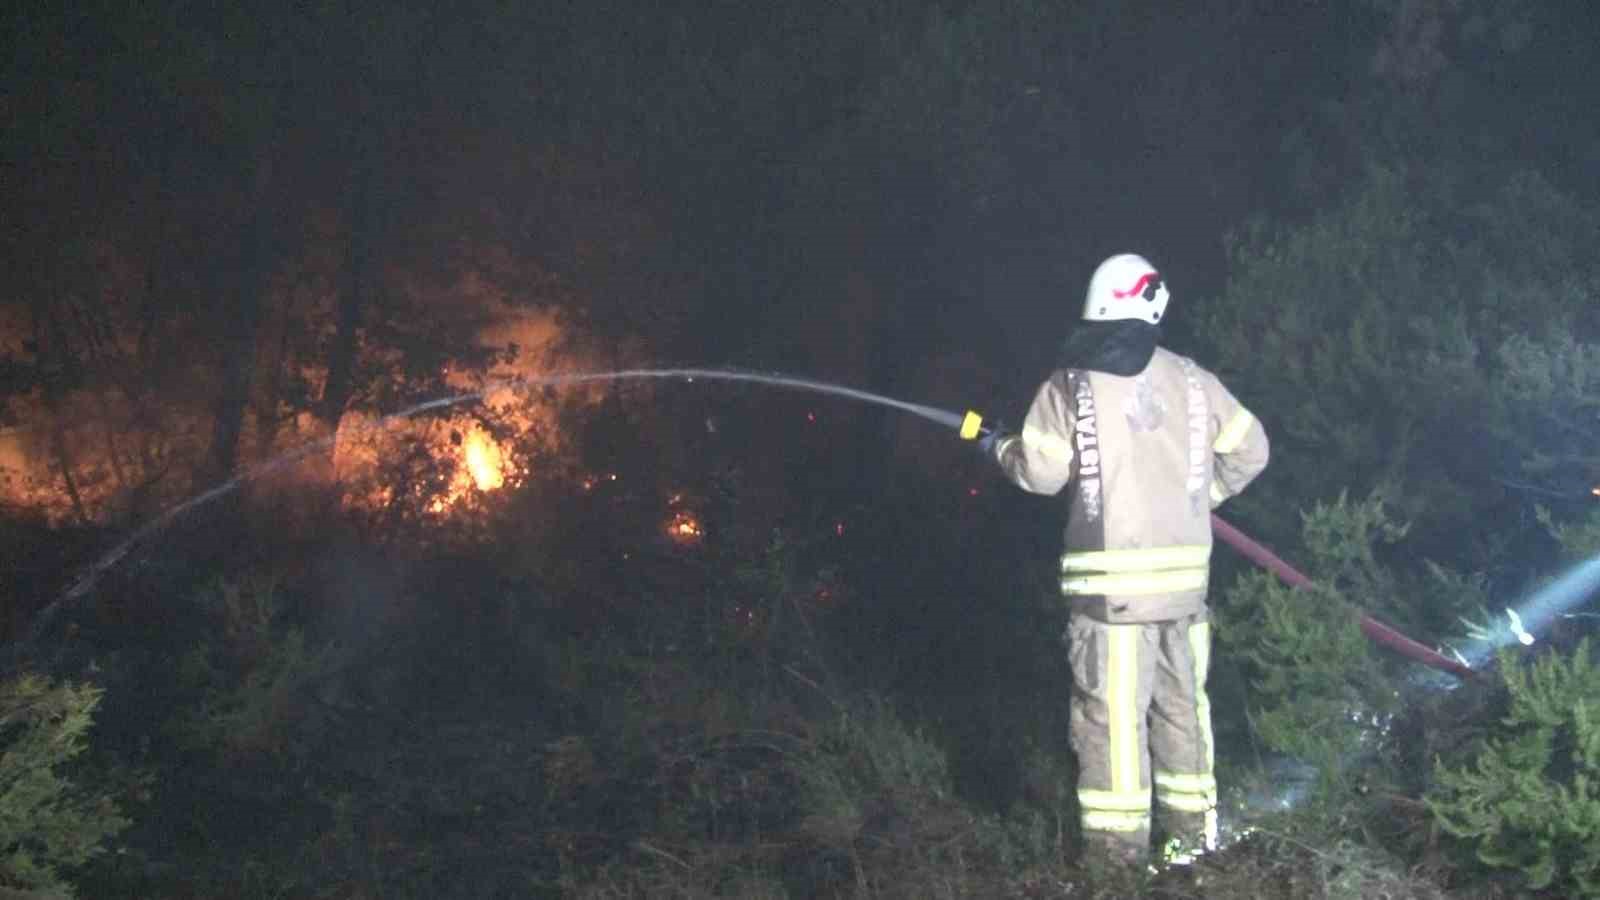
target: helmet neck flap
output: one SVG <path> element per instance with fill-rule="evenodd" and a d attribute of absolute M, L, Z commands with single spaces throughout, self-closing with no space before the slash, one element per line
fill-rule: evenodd
<path fill-rule="evenodd" d="M 1113 321 L 1083 321 L 1076 324 L 1064 342 L 1059 364 L 1062 368 L 1096 371 L 1119 376 L 1133 376 L 1143 371 L 1152 357 L 1159 341 L 1161 332 L 1159 326 L 1135 319 Z"/>

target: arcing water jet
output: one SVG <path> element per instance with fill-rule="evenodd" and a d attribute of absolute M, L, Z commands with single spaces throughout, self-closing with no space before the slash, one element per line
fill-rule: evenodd
<path fill-rule="evenodd" d="M 1536 639 L 1533 632 L 1543 632 L 1559 619 L 1600 618 L 1596 613 L 1573 611 L 1600 592 L 1600 555 L 1572 566 L 1552 580 L 1536 589 L 1516 608 L 1505 608 L 1506 623 L 1504 627 L 1481 629 L 1473 624 L 1476 639 L 1462 656 L 1469 665 L 1478 666 L 1492 657 L 1498 649 L 1516 643 L 1531 645 Z"/>
<path fill-rule="evenodd" d="M 430 400 L 378 419 L 361 431 L 377 430 L 420 414 L 486 398 L 490 393 L 539 387 L 571 386 L 629 380 L 664 380 L 741 382 L 841 397 L 907 412 L 945 427 L 957 429 L 962 439 L 971 440 L 987 435 L 994 426 L 972 410 L 964 414 L 906 401 L 859 389 L 803 377 L 734 369 L 694 368 L 640 368 L 588 373 L 562 373 L 494 382 L 477 391 Z M 85 595 L 111 569 L 141 542 L 161 532 L 180 516 L 227 494 L 249 481 L 276 471 L 332 445 L 331 436 L 263 462 L 170 509 L 139 528 L 86 568 L 63 594 L 39 611 L 22 645 L 35 644 L 62 609 Z M 1473 670 L 1441 655 L 1366 616 L 1361 626 L 1371 639 L 1425 664 L 1466 678 Z M 1213 525 L 1219 537 L 1292 582 L 1308 579 L 1213 515 Z"/>
<path fill-rule="evenodd" d="M 429 400 L 380 418 L 359 430 L 358 434 L 376 431 L 424 413 L 484 399 L 492 393 L 542 387 L 557 387 L 632 380 L 663 380 L 743 382 L 842 397 L 907 412 L 948 428 L 963 428 L 963 417 L 950 411 L 904 401 L 855 388 L 801 377 L 734 369 L 692 368 L 644 368 L 587 373 L 562 373 L 492 382 L 479 390 Z M 67 590 L 37 613 L 22 645 L 35 644 L 62 609 L 80 599 L 139 544 L 163 531 L 181 516 L 230 493 L 246 483 L 278 471 L 331 447 L 335 439 L 329 436 L 250 467 L 221 483 L 167 510 L 135 530 L 80 573 Z"/>

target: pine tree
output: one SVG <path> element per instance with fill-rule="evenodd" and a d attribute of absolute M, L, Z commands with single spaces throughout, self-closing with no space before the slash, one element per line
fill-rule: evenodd
<path fill-rule="evenodd" d="M 103 691 L 90 685 L 54 684 L 36 675 L 26 674 L 0 683 L 0 888 L 23 892 L 21 896 L 41 898 L 71 898 L 73 891 L 62 875 L 64 869 L 82 865 L 103 851 L 103 843 L 128 825 L 111 798 L 76 784 L 67 770 L 87 748 L 87 733 Z"/>
<path fill-rule="evenodd" d="M 1499 663 L 1511 704 L 1498 735 L 1487 740 L 1475 759 L 1458 769 L 1439 762 L 1435 771 L 1437 786 L 1425 800 L 1446 832 L 1473 844 L 1477 858 L 1488 866 L 1520 870 L 1532 888 L 1565 887 L 1568 896 L 1600 897 L 1600 712 L 1595 699 L 1600 693 L 1600 665 L 1587 638 L 1569 655 L 1547 654 L 1529 666 L 1520 666 L 1511 651 L 1502 652 Z"/>

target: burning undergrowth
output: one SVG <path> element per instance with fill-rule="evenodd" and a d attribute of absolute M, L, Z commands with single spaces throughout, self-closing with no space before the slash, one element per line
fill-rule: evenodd
<path fill-rule="evenodd" d="M 1231 803 L 1282 795 L 1282 780 L 1247 764 L 1260 742 L 1308 761 L 1313 771 L 1288 809 L 1231 808 L 1237 842 L 1194 868 L 1157 874 L 1100 870 L 1077 859 L 1073 774 L 1065 747 L 1060 612 L 1015 556 L 1015 534 L 978 526 L 983 492 L 907 491 L 892 508 L 840 509 L 847 492 L 818 479 L 781 496 L 784 470 L 829 471 L 775 426 L 730 436 L 739 416 L 703 429 L 693 401 L 636 390 L 581 396 L 487 392 L 450 414 L 379 428 L 352 416 L 329 458 L 345 488 L 330 508 L 290 526 L 276 520 L 257 490 L 235 514 L 200 521 L 114 578 L 116 596 L 69 627 L 70 655 L 110 684 L 103 723 L 109 744 L 156 773 L 128 853 L 95 872 L 98 883 L 162 893 L 183 877 L 216 895 L 391 894 L 428 884 L 432 897 L 520 892 L 570 896 L 1128 897 L 1133 896 L 1433 897 L 1479 872 L 1431 817 L 1429 761 L 1406 755 L 1405 746 L 1455 751 L 1434 719 L 1398 715 L 1392 668 L 1359 638 L 1349 596 L 1432 599 L 1370 552 L 1372 539 L 1401 540 L 1374 504 L 1338 502 L 1307 515 L 1308 546 L 1329 583 L 1303 595 L 1277 591 L 1263 580 L 1239 580 L 1219 616 L 1230 658 L 1248 663 L 1248 675 L 1221 673 L 1218 708 L 1250 713 L 1219 724 Z M 381 577 L 327 575 L 361 554 L 383 559 Z M 1516 882 L 1508 876 L 1454 896 L 1492 897 Z M 273 827 L 261 835 L 238 828 L 240 808 Z M 178 810 L 200 823 L 175 841 L 169 824 Z M 308 485 L 291 478 L 275 484 L 287 499 Z M 454 386 L 475 393 L 482 374 Z M 773 467 L 747 478 L 740 465 Z"/>
<path fill-rule="evenodd" d="M 112 579 L 126 601 L 99 605 L 71 640 L 72 654 L 108 686 L 99 732 L 106 751 L 147 767 L 149 787 L 128 799 L 127 851 L 92 868 L 85 883 L 101 894 L 171 895 L 179 881 L 213 895 L 401 894 L 422 884 L 430 896 L 619 896 L 1100 897 L 1439 897 L 1473 873 L 1423 805 L 1424 771 L 1392 751 L 1399 734 L 1412 745 L 1452 749 L 1436 715 L 1390 720 L 1371 746 L 1353 733 L 1375 725 L 1354 717 L 1331 728 L 1338 747 L 1372 752 L 1315 782 L 1291 810 L 1243 810 L 1232 846 L 1190 868 L 1154 874 L 1098 868 L 1077 858 L 1073 773 L 1065 746 L 1057 618 L 1020 583 L 964 581 L 970 535 L 906 528 L 907 518 L 858 513 L 844 535 L 831 515 L 787 529 L 742 499 L 737 478 L 693 478 L 690 469 L 637 467 L 604 451 L 637 422 L 611 430 L 567 429 L 587 452 L 563 467 L 538 466 L 482 495 L 485 528 L 453 541 L 381 541 L 362 509 L 335 511 L 338 528 L 306 535 L 262 515 L 186 529 L 177 545 Z M 1225 797 L 1234 804 L 1270 774 L 1251 773 L 1250 740 L 1224 730 Z M 1490 879 L 1450 897 L 1508 897 L 1511 881 Z M 701 454 L 694 463 L 716 473 L 721 458 Z M 1259 713 L 1270 696 L 1256 692 L 1247 706 Z M 935 518 L 933 505 L 902 511 Z"/>

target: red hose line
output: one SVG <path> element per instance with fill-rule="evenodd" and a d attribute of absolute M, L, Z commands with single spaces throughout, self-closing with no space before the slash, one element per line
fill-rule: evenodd
<path fill-rule="evenodd" d="M 1359 623 L 1361 631 L 1372 641 L 1424 665 L 1467 679 L 1478 675 L 1475 671 L 1459 661 L 1448 657 L 1414 640 L 1363 612 Z M 1264 546 L 1252 539 L 1213 513 L 1211 520 L 1214 534 L 1255 564 L 1271 572 L 1291 587 L 1301 588 L 1310 587 L 1310 579 Z"/>

